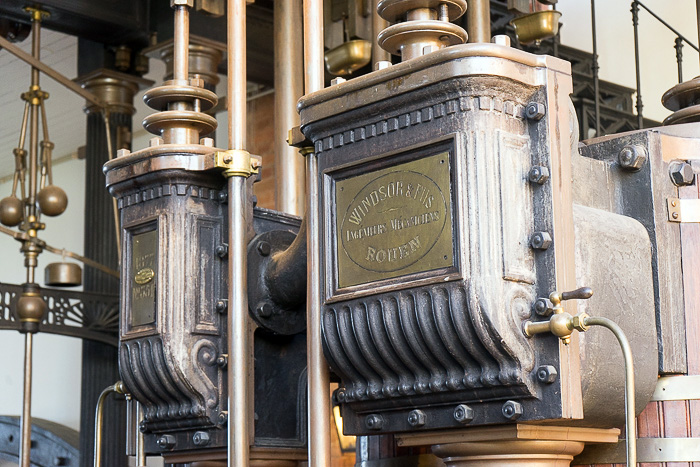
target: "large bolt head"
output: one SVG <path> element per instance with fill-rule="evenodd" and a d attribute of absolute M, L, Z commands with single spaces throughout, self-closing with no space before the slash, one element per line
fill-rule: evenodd
<path fill-rule="evenodd" d="M 546 384 L 550 384 L 557 380 L 558 373 L 555 367 L 551 365 L 542 365 L 537 370 L 537 379 L 541 382 Z"/>
<path fill-rule="evenodd" d="M 687 186 L 692 185 L 695 179 L 695 175 L 692 167 L 689 163 L 685 162 L 672 162 L 669 166 L 669 174 L 674 185 L 679 186 Z"/>
<path fill-rule="evenodd" d="M 551 315 L 553 312 L 554 305 L 548 298 L 540 297 L 535 302 L 533 305 L 533 309 L 537 315 L 546 317 Z"/>
<path fill-rule="evenodd" d="M 535 166 L 530 169 L 528 174 L 528 178 L 530 182 L 542 185 L 549 179 L 550 173 L 548 168 L 543 166 Z"/>
<path fill-rule="evenodd" d="M 173 447 L 175 445 L 176 441 L 175 436 L 166 434 L 159 437 L 156 443 L 161 449 L 169 449 Z"/>
<path fill-rule="evenodd" d="M 365 425 L 368 430 L 378 431 L 382 429 L 384 424 L 383 416 L 376 414 L 371 414 L 366 417 L 365 421 Z"/>
<path fill-rule="evenodd" d="M 426 421 L 426 414 L 421 410 L 416 409 L 410 412 L 407 419 L 408 423 L 413 427 L 421 427 L 425 425 Z"/>
<path fill-rule="evenodd" d="M 57 216 L 61 214 L 65 211 L 68 202 L 66 194 L 61 188 L 53 185 L 49 185 L 40 190 L 37 196 L 39 207 L 42 213 L 48 216 Z"/>
<path fill-rule="evenodd" d="M 502 413 L 505 418 L 512 421 L 518 419 L 523 413 L 523 409 L 520 403 L 515 401 L 509 400 L 502 406 Z"/>
<path fill-rule="evenodd" d="M 648 157 L 646 148 L 640 145 L 625 145 L 618 156 L 619 165 L 624 169 L 634 171 L 639 170 L 645 163 Z"/>
<path fill-rule="evenodd" d="M 535 249 L 541 250 L 545 250 L 549 248 L 552 242 L 551 236 L 546 232 L 535 232 L 531 237 L 530 242 L 530 246 Z"/>
<path fill-rule="evenodd" d="M 459 404 L 455 409 L 453 413 L 454 420 L 459 423 L 464 424 L 468 424 L 473 420 L 474 416 L 474 410 L 466 404 Z"/>
<path fill-rule="evenodd" d="M 0 201 L 0 222 L 4 225 L 11 227 L 18 225 L 21 221 L 23 217 L 23 204 L 20 199 L 13 195 L 5 198 Z"/>
<path fill-rule="evenodd" d="M 193 443 L 197 446 L 205 446 L 209 444 L 211 440 L 209 433 L 205 431 L 198 431 L 194 433 L 193 438 Z"/>
<path fill-rule="evenodd" d="M 526 105 L 525 114 L 528 119 L 537 121 L 543 118 L 545 114 L 546 110 L 545 106 L 542 103 L 532 102 Z"/>

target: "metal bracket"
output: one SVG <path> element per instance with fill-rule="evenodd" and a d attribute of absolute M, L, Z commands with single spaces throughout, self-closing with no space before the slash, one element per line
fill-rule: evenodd
<path fill-rule="evenodd" d="M 218 151 L 214 153 L 214 166 L 218 168 L 224 169 L 224 176 L 228 178 L 234 176 L 247 177 L 258 173 L 262 160 L 261 156 L 251 155 L 248 151 L 232 149 L 225 151 Z"/>
<path fill-rule="evenodd" d="M 693 400 L 700 400 L 700 375 L 684 376 L 672 376 L 659 378 L 653 395 L 651 401 L 657 401 Z"/>
<path fill-rule="evenodd" d="M 671 198 L 667 199 L 668 213 L 668 220 L 671 222 L 686 223 L 700 223 L 700 199 L 688 199 Z"/>

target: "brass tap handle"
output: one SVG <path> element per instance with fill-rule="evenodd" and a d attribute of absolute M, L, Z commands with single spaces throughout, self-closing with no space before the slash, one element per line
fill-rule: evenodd
<path fill-rule="evenodd" d="M 589 287 L 582 287 L 575 290 L 561 293 L 561 299 L 562 301 L 574 299 L 589 299 L 593 294 L 593 290 Z"/>

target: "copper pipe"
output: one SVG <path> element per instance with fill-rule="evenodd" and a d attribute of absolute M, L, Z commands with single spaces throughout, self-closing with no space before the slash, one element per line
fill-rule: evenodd
<path fill-rule="evenodd" d="M 372 16 L 372 34 L 373 38 L 372 49 L 372 69 L 376 69 L 377 63 L 381 61 L 391 61 L 391 57 L 390 53 L 380 47 L 377 41 L 378 34 L 389 26 L 389 22 L 382 18 L 377 12 L 377 5 L 380 0 L 372 0 L 372 8 L 371 12 Z"/>
<path fill-rule="evenodd" d="M 467 13 L 467 24 L 468 42 L 473 43 L 489 43 L 491 39 L 490 0 L 467 0 L 468 4 Z"/>
<path fill-rule="evenodd" d="M 101 463 L 103 438 L 103 418 L 104 406 L 107 396 L 114 392 L 121 394 L 125 394 L 123 383 L 119 381 L 114 384 L 104 389 L 101 393 L 96 404 L 95 421 L 94 448 L 93 467 L 100 467 Z"/>
<path fill-rule="evenodd" d="M 32 379 L 33 341 L 33 332 L 25 332 L 24 376 L 23 399 L 23 406 L 20 433 L 21 431 L 20 452 L 20 467 L 30 467 L 31 433 L 32 422 L 31 417 Z"/>
<path fill-rule="evenodd" d="M 229 253 L 228 260 L 228 293 L 229 301 L 228 324 L 228 352 L 230 356 L 228 376 L 228 443 L 227 454 L 229 467 L 246 467 L 249 461 L 251 413 L 249 408 L 253 405 L 250 397 L 249 386 L 250 351 L 249 339 L 247 291 L 247 241 L 246 234 L 248 226 L 248 205 L 247 180 L 244 176 L 235 175 L 228 178 Z M 247 77 L 246 60 L 246 0 L 228 0 L 227 40 L 228 58 L 228 81 L 227 85 L 228 105 L 228 131 L 229 149 L 244 150 L 245 146 L 246 120 L 246 81 Z"/>
<path fill-rule="evenodd" d="M 301 28 L 302 8 L 301 0 L 274 1 L 274 82 L 275 94 L 274 99 L 275 159 L 276 209 L 285 212 L 299 216 L 303 215 L 305 206 L 305 164 L 297 149 L 287 143 L 288 131 L 299 124 L 299 117 L 296 111 L 296 102 L 303 94 L 303 49 Z"/>

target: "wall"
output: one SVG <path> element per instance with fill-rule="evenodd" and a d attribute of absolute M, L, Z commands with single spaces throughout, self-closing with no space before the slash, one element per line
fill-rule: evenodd
<path fill-rule="evenodd" d="M 647 12 L 640 8 L 639 19 L 639 29 L 643 116 L 661 121 L 671 113 L 661 105 L 661 95 L 678 82 L 674 45 L 675 35 L 664 27 Z M 598 53 L 601 79 L 636 89 L 633 31 L 629 0 L 596 0 L 596 8 Z M 591 27 L 591 4 L 589 0 L 559 0 L 556 8 L 562 12 L 561 40 L 563 44 L 587 51 L 592 52 Z M 644 0 L 644 4 L 696 45 L 698 40 L 695 0 Z M 698 53 L 686 45 L 683 49 L 683 77 L 686 81 L 700 74 Z"/>

